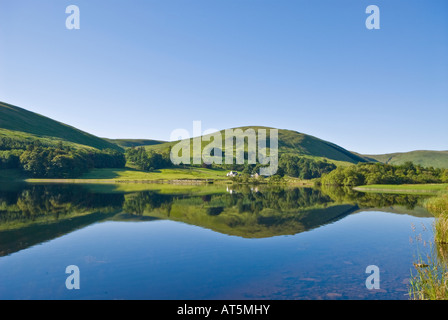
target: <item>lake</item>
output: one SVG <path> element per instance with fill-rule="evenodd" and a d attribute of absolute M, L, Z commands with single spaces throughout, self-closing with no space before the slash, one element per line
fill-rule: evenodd
<path fill-rule="evenodd" d="M 425 250 L 427 242 L 431 240 L 433 217 L 421 206 L 422 196 L 359 193 L 348 189 L 320 189 L 306 188 L 218 185 L 196 186 L 156 185 L 37 185 L 1 185 L 0 190 L 0 299 L 294 299 L 408 299 L 408 283 L 418 250 Z M 78 266 L 80 289 L 68 290 L 66 286 L 66 266 Z M 380 288 L 371 290 L 366 288 L 366 268 L 371 265 L 378 266 Z"/>

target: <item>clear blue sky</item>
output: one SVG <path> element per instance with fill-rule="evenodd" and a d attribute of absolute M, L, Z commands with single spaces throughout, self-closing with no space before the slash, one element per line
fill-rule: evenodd
<path fill-rule="evenodd" d="M 353 151 L 372 154 L 423 149 L 448 150 L 448 1 L 378 0 L 306 0 L 131 0 L 72 0 L 10 1 L 0 0 L 0 100 L 34 111 L 102 137 L 117 138 L 147 138 L 168 140 L 173 129 L 184 128 L 192 132 L 192 121 L 201 119 L 204 130 L 210 128 L 221 129 L 245 125 L 263 125 L 299 131 L 333 142 Z M 381 30 L 369 30 L 365 27 L 366 7 L 372 3 L 380 8 Z M 67 30 L 65 7 L 76 4 L 81 11 L 81 30 Z"/>

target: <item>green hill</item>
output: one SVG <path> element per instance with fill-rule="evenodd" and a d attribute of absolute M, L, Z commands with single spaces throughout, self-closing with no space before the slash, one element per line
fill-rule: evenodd
<path fill-rule="evenodd" d="M 169 142 L 145 139 L 110 139 L 100 138 L 49 118 L 6 103 L 0 102 L 0 135 L 20 140 L 28 140 L 38 139 L 47 143 L 45 144 L 56 144 L 60 139 L 71 145 L 80 147 L 85 146 L 101 149 L 110 148 L 118 150 L 131 147 L 142 146 L 150 150 L 161 151 L 166 151 L 178 142 Z M 296 154 L 309 157 L 318 158 L 326 158 L 336 162 L 340 162 L 345 164 L 350 163 L 365 162 L 366 160 L 361 156 L 353 153 L 335 144 L 319 139 L 315 137 L 294 131 L 279 129 L 279 154 Z M 232 128 L 235 129 L 240 129 L 244 131 L 250 128 L 255 130 L 256 132 L 260 129 L 267 129 L 268 139 L 269 142 L 269 130 L 274 128 L 264 127 L 252 126 L 248 127 Z M 225 130 L 221 131 L 224 147 Z M 203 146 L 209 143 L 203 140 Z"/>
<path fill-rule="evenodd" d="M 306 134 L 290 130 L 278 129 L 278 140 L 279 154 L 293 154 L 316 158 L 326 158 L 335 161 L 347 163 L 351 163 L 366 162 L 366 159 L 335 144 Z M 168 150 L 171 147 L 178 143 L 178 141 L 173 142 L 161 143 L 156 145 L 146 146 L 146 149 L 161 152 Z M 268 142 L 269 140 L 269 129 L 274 129 L 267 127 L 252 126 L 248 127 L 232 128 L 235 129 L 240 129 L 244 131 L 250 128 L 254 129 L 256 133 L 260 129 L 267 129 Z M 225 130 L 220 131 L 222 138 L 222 145 L 224 150 L 225 144 Z M 202 141 L 202 147 L 208 144 L 210 140 Z M 202 137 L 204 138 L 209 136 L 209 135 Z"/>
<path fill-rule="evenodd" d="M 19 136 L 19 132 L 25 133 L 21 135 L 31 138 L 31 137 L 46 139 L 58 139 L 76 144 L 93 147 L 93 148 L 102 149 L 110 148 L 112 149 L 121 150 L 122 148 L 116 144 L 110 142 L 103 139 L 82 131 L 70 126 L 56 121 L 49 118 L 21 108 L 6 103 L 0 102 L 0 128 L 13 131 L 15 136 Z M 4 130 L 2 131 L 5 135 L 9 132 Z"/>
<path fill-rule="evenodd" d="M 48 145 L 55 144 L 62 140 L 67 144 L 76 147 L 91 147 L 99 149 L 111 148 L 117 150 L 133 147 L 143 146 L 147 149 L 162 152 L 175 145 L 179 141 L 169 142 L 146 139 L 111 139 L 101 138 L 38 114 L 0 101 L 0 137 L 8 137 L 14 139 L 31 141 L 38 139 Z M 376 155 L 363 155 L 351 152 L 333 143 L 302 133 L 290 130 L 278 129 L 279 145 L 279 154 L 294 154 L 312 158 L 325 158 L 337 164 L 343 164 L 374 161 L 391 164 L 402 164 L 409 161 L 427 167 L 448 168 L 448 151 L 417 151 Z M 269 137 L 269 127 L 250 126 L 236 128 L 244 131 L 250 128 L 255 130 L 266 129 Z M 221 130 L 222 144 L 224 149 L 225 130 Z M 202 146 L 207 145 L 209 140 L 202 141 Z"/>
<path fill-rule="evenodd" d="M 153 140 L 147 139 L 111 139 L 103 138 L 107 141 L 115 144 L 123 148 L 137 147 L 144 146 L 156 145 L 164 143 L 166 143 L 166 141 Z"/>
<path fill-rule="evenodd" d="M 403 164 L 406 162 L 412 162 L 417 165 L 420 165 L 426 167 L 444 168 L 448 168 L 448 151 L 430 151 L 421 150 L 417 151 L 414 151 L 402 153 L 397 153 L 374 155 L 364 155 L 365 158 L 384 163 L 389 164 L 398 165 Z"/>
<path fill-rule="evenodd" d="M 4 137 L 18 142 L 23 142 L 27 144 L 31 144 L 37 140 L 43 145 L 48 146 L 57 146 L 61 141 L 61 139 L 56 137 L 43 136 L 39 136 L 25 132 L 9 130 L 0 128 L 0 139 Z M 77 149 L 84 148 L 92 148 L 92 147 L 75 143 L 74 142 L 64 141 L 64 145 Z"/>

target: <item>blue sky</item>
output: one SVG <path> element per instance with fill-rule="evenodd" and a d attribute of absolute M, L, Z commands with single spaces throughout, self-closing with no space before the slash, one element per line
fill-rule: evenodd
<path fill-rule="evenodd" d="M 222 129 L 246 125 L 262 125 L 299 131 L 336 143 L 350 150 L 369 154 L 426 149 L 448 151 L 448 1 L 380 0 L 316 0 L 312 1 L 262 0 L 97 0 L 93 1 L 73 0 L 10 1 L 0 0 L 0 100 L 28 109 L 102 137 L 115 138 L 144 138 L 168 140 L 173 129 L 184 128 L 192 132 L 193 120 L 200 120 L 204 130 L 210 128 Z M 373 4 L 380 8 L 381 30 L 369 30 L 365 27 L 366 7 Z M 65 8 L 72 4 L 80 8 L 81 30 L 67 30 Z"/>

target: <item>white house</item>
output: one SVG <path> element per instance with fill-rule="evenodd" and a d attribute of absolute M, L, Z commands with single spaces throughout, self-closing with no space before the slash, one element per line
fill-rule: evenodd
<path fill-rule="evenodd" d="M 238 176 L 238 172 L 234 171 L 229 171 L 231 172 L 227 173 L 227 177 L 234 177 Z"/>

